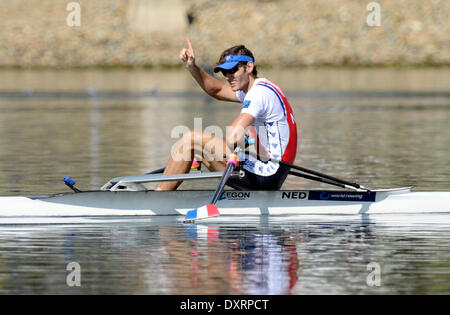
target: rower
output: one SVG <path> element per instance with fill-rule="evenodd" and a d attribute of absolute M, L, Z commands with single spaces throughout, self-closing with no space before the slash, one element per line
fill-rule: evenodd
<path fill-rule="evenodd" d="M 297 133 L 296 124 L 292 110 L 285 95 L 280 88 L 267 79 L 258 77 L 253 53 L 243 45 L 234 46 L 222 52 L 217 65 L 214 69 L 215 73 L 221 72 L 226 79 L 227 84 L 206 73 L 196 65 L 194 52 L 191 42 L 187 39 L 188 49 L 184 48 L 180 53 L 180 58 L 187 69 L 202 89 L 209 95 L 219 100 L 241 103 L 241 112 L 227 129 L 227 136 L 225 140 L 202 130 L 192 130 L 183 136 L 173 153 L 165 169 L 164 174 L 180 174 L 189 172 L 194 156 L 211 171 L 225 171 L 227 162 L 223 158 L 224 152 L 229 158 L 237 145 L 241 143 L 249 128 L 251 138 L 256 139 L 257 153 L 272 159 L 293 163 L 295 159 L 297 147 Z M 246 175 L 242 178 L 230 178 L 226 184 L 236 189 L 255 190 L 279 190 L 290 171 L 290 167 L 267 160 L 263 160 L 247 154 L 241 163 Z M 158 185 L 157 190 L 175 190 L 182 182 L 163 182 Z"/>

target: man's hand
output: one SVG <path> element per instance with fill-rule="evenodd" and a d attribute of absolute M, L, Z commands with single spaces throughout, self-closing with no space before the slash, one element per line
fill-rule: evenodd
<path fill-rule="evenodd" d="M 202 89 L 209 95 L 219 100 L 230 101 L 235 102 L 239 102 L 235 92 L 233 92 L 230 86 L 208 74 L 195 65 L 195 57 L 191 42 L 190 42 L 189 38 L 186 38 L 188 46 L 188 48 L 183 48 L 180 52 L 180 58 L 183 63 L 193 77 L 197 82 Z"/>
<path fill-rule="evenodd" d="M 180 58 L 184 64 L 186 68 L 190 70 L 194 68 L 195 64 L 195 57 L 191 42 L 190 42 L 189 38 L 185 39 L 187 40 L 188 48 L 183 48 L 180 53 Z"/>

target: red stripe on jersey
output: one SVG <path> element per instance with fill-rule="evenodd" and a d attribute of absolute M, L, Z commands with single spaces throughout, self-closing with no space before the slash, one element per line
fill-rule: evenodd
<path fill-rule="evenodd" d="M 288 123 L 289 129 L 289 140 L 281 160 L 288 163 L 294 163 L 296 155 L 297 147 L 297 129 L 295 119 L 290 105 L 286 97 L 278 87 L 268 82 L 262 81 L 258 83 L 265 84 L 273 88 L 281 99 L 284 104 L 286 111 L 286 115 L 287 115 L 286 119 Z"/>

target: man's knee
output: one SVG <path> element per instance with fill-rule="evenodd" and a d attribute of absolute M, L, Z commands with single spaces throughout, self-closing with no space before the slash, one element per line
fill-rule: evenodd
<path fill-rule="evenodd" d="M 196 143 L 201 143 L 202 139 L 202 131 L 198 130 L 190 130 L 190 131 L 185 133 L 182 138 L 182 142 L 185 144 L 193 145 Z"/>

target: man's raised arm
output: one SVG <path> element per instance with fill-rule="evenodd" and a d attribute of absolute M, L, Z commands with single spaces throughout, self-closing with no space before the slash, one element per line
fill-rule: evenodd
<path fill-rule="evenodd" d="M 195 57 L 191 42 L 188 37 L 187 39 L 188 48 L 183 48 L 180 53 L 180 58 L 186 67 L 197 82 L 204 91 L 209 95 L 219 100 L 230 101 L 235 102 L 239 102 L 236 96 L 235 92 L 233 92 L 230 86 L 208 74 L 197 66 L 195 63 Z"/>

